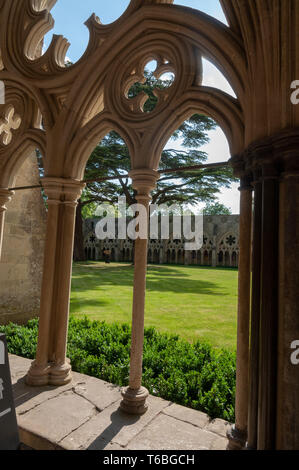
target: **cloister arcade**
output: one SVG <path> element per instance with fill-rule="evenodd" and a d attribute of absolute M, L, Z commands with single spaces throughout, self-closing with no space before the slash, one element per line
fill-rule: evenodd
<path fill-rule="evenodd" d="M 191 265 L 219 267 L 238 267 L 239 249 L 239 220 L 238 216 L 215 216 L 208 219 L 213 220 L 211 233 L 203 233 L 202 247 L 198 250 L 185 250 L 185 239 L 173 239 L 173 234 L 170 234 L 170 238 L 165 240 L 161 239 L 149 239 L 148 244 L 148 249 L 147 262 L 154 264 L 172 264 Z M 87 219 L 84 224 L 84 241 L 85 255 L 87 260 L 97 261 L 104 260 L 103 251 L 108 249 L 111 253 L 111 262 L 132 262 L 134 258 L 133 252 L 134 248 L 133 241 L 128 238 L 125 240 L 120 240 L 107 237 L 105 240 L 98 240 L 95 234 L 95 227 L 98 220 Z M 231 225 L 233 229 L 223 233 L 227 225 Z M 223 223 L 223 218 L 227 223 Z"/>
<path fill-rule="evenodd" d="M 291 85 L 299 76 L 299 4 L 297 0 L 220 0 L 229 25 L 227 26 L 200 12 L 173 4 L 173 0 L 132 0 L 124 14 L 111 25 L 102 25 L 94 15 L 86 23 L 91 35 L 86 52 L 77 63 L 64 67 L 68 42 L 61 36 L 54 36 L 50 48 L 41 56 L 43 36 L 52 26 L 51 9 L 57 0 L 0 0 L 0 78 L 5 84 L 6 104 L 0 106 L 0 251 L 6 210 L 12 197 L 16 174 L 22 163 L 34 148 L 38 148 L 44 156 L 43 189 L 48 198 L 47 231 L 41 299 L 38 350 L 36 358 L 26 378 L 29 385 L 63 385 L 71 380 L 71 366 L 66 357 L 66 345 L 76 203 L 84 187 L 84 167 L 96 144 L 112 129 L 122 137 L 130 151 L 132 166 L 131 175 L 137 201 L 149 209 L 150 193 L 159 177 L 159 160 L 165 144 L 181 123 L 196 112 L 208 115 L 220 125 L 228 140 L 232 157 L 230 162 L 241 181 L 241 192 L 236 410 L 236 422 L 229 435 L 231 448 L 275 449 L 299 449 L 299 367 L 290 363 L 290 344 L 299 337 L 298 268 L 299 198 L 299 107 L 291 103 Z M 142 385 L 142 360 L 148 240 L 137 239 L 135 245 L 135 268 L 133 302 L 131 364 L 129 386 L 123 392 L 122 409 L 129 413 L 146 413 L 148 392 Z M 156 77 L 168 71 L 176 76 L 172 86 L 158 94 L 158 104 L 152 113 L 143 113 L 144 95 L 129 100 L 128 92 L 132 84 L 143 80 L 144 66 L 150 59 L 157 62 Z M 219 90 L 202 85 L 202 56 L 214 63 L 227 79 L 236 94 L 234 98 Z M 251 230 L 253 193 L 254 197 L 253 231 Z"/>

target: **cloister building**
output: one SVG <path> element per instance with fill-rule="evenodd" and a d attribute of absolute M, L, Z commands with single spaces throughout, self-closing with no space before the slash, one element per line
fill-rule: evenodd
<path fill-rule="evenodd" d="M 172 264 L 229 267 L 237 267 L 239 255 L 239 215 L 216 215 L 216 216 L 203 216 L 203 228 L 202 247 L 198 250 L 185 250 L 185 239 L 174 239 L 172 230 L 171 229 L 169 239 L 162 239 L 161 236 L 157 239 L 149 239 L 148 248 L 148 263 L 159 264 Z M 84 222 L 84 244 L 86 260 L 104 260 L 103 251 L 107 249 L 111 250 L 111 261 L 120 262 L 132 262 L 134 246 L 133 242 L 128 236 L 126 240 L 112 239 L 98 240 L 95 234 L 95 229 L 98 219 L 86 219 Z"/>

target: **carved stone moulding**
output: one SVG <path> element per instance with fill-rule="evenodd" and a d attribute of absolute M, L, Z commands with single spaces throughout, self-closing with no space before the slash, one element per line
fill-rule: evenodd
<path fill-rule="evenodd" d="M 193 84 L 200 85 L 202 80 L 202 65 L 200 52 L 195 50 L 185 42 L 180 41 L 178 36 L 159 32 L 153 32 L 144 37 L 140 38 L 126 50 L 122 52 L 112 66 L 107 78 L 107 83 L 105 97 L 105 109 L 114 114 L 127 123 L 144 123 L 154 119 L 159 120 L 159 116 L 165 109 L 170 107 L 172 101 L 177 101 Z M 156 67 L 153 73 L 157 80 L 164 74 L 173 74 L 173 82 L 163 89 L 156 88 L 154 93 L 157 98 L 157 105 L 151 113 L 144 113 L 144 104 L 149 98 L 147 94 L 141 93 L 132 99 L 129 95 L 130 88 L 136 83 L 145 83 L 145 66 L 152 61 L 156 61 Z"/>
<path fill-rule="evenodd" d="M 16 113 L 13 105 L 6 105 L 4 113 L 4 117 L 0 119 L 0 134 L 3 145 L 8 145 L 11 143 L 13 136 L 13 131 L 17 130 L 21 125 L 22 120 L 20 116 Z"/>
<path fill-rule="evenodd" d="M 294 129 L 286 129 L 281 132 L 257 141 L 250 144 L 244 152 L 231 158 L 230 162 L 234 170 L 235 175 L 244 178 L 255 180 L 260 176 L 267 177 L 276 176 L 290 172 L 299 173 L 299 129 Z"/>
<path fill-rule="evenodd" d="M 7 147 L 17 142 L 19 137 L 21 137 L 30 129 L 39 129 L 41 124 L 41 117 L 36 104 L 29 94 L 27 94 L 20 84 L 7 81 L 5 92 L 5 104 L 0 104 L 0 155 L 2 150 L 7 151 Z"/>

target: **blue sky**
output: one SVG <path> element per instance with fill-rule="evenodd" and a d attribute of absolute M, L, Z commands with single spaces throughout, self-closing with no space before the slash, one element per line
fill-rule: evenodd
<path fill-rule="evenodd" d="M 53 33 L 58 34 L 62 34 L 68 39 L 71 44 L 68 54 L 73 61 L 77 61 L 83 53 L 88 42 L 88 30 L 83 23 L 94 13 L 101 18 L 102 23 L 107 24 L 116 20 L 126 9 L 130 1 L 128 0 L 83 0 L 58 0 L 56 5 L 52 10 L 52 14 L 55 19 L 55 28 L 47 35 L 46 44 L 48 45 Z M 220 6 L 219 0 L 175 0 L 173 4 L 181 5 L 202 10 L 202 11 L 213 16 L 221 21 L 225 22 L 225 18 L 222 10 Z"/>
<path fill-rule="evenodd" d="M 80 58 L 86 48 L 88 42 L 89 34 L 84 22 L 89 18 L 92 13 L 96 13 L 104 24 L 108 24 L 116 20 L 126 9 L 129 3 L 129 0 L 58 0 L 56 5 L 52 10 L 52 14 L 55 20 L 55 24 L 54 29 L 49 32 L 45 39 L 45 48 L 49 45 L 53 33 L 62 35 L 67 38 L 71 45 L 68 51 L 67 56 L 74 62 Z M 218 129 L 210 133 L 211 142 L 202 149 L 209 154 L 209 162 L 227 161 L 230 157 L 229 150 L 227 141 L 221 129 Z M 220 5 L 219 0 L 175 0 L 173 4 L 182 5 L 200 10 L 212 16 L 225 23 L 226 21 Z M 216 68 L 207 61 L 204 61 L 204 85 L 214 86 L 232 94 L 233 92 L 223 76 Z M 224 189 L 219 198 L 220 202 L 231 208 L 234 213 L 239 213 L 239 197 L 237 189 L 238 185 L 234 184 L 230 190 Z M 171 143 L 170 147 L 179 146 L 179 143 Z"/>

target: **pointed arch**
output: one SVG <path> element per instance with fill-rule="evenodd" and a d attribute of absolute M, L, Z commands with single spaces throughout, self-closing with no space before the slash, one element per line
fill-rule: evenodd
<path fill-rule="evenodd" d="M 75 179 L 83 179 L 85 168 L 88 160 L 93 150 L 98 144 L 109 132 L 114 131 L 118 133 L 128 147 L 130 155 L 133 149 L 133 136 L 121 125 L 117 122 L 109 115 L 104 113 L 94 117 L 91 122 L 87 123 L 76 135 L 68 150 L 65 163 L 64 172 L 65 177 L 69 177 Z"/>
<path fill-rule="evenodd" d="M 19 170 L 26 159 L 37 149 L 42 153 L 45 165 L 46 159 L 46 142 L 44 133 L 40 130 L 36 129 L 25 133 L 17 143 L 17 145 L 12 147 L 1 162 L 0 169 L 1 167 L 0 176 L 0 187 L 13 187 L 15 179 Z"/>

